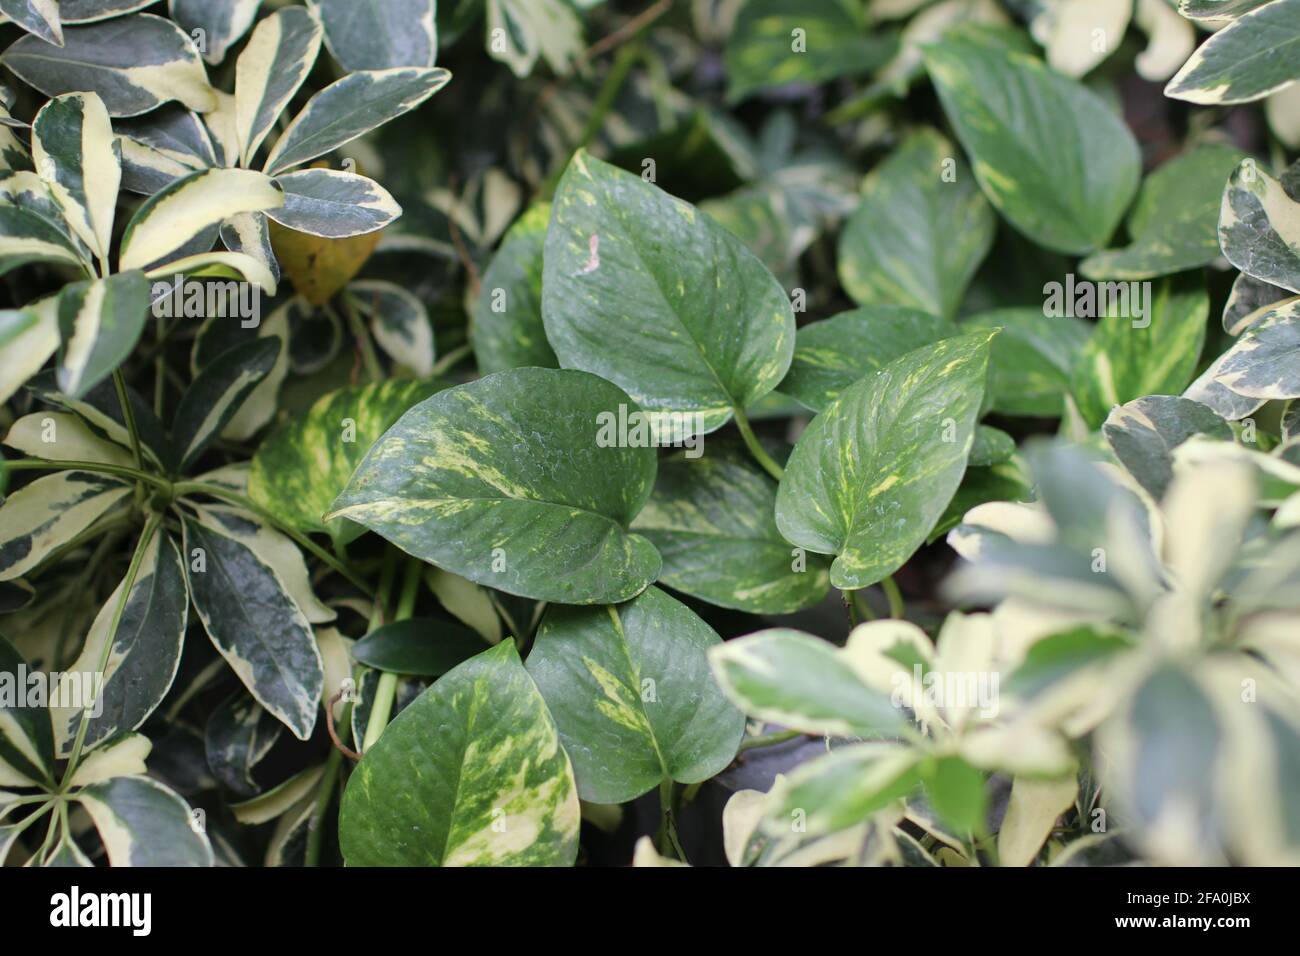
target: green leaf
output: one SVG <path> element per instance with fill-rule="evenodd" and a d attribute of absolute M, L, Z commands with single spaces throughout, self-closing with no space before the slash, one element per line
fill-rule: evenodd
<path fill-rule="evenodd" d="M 348 866 L 571 865 L 578 849 L 579 807 L 573 772 L 545 702 L 519 659 L 513 640 L 508 640 L 454 668 L 399 714 L 356 766 L 343 794 L 339 826 L 340 846 Z"/>
<path fill-rule="evenodd" d="M 268 175 L 276 176 L 333 150 L 353 140 L 422 104 L 450 80 L 451 74 L 443 68 L 408 68 L 354 72 L 326 87 L 311 98 L 278 140 L 266 162 L 265 168 Z"/>
<path fill-rule="evenodd" d="M 1257 167 L 1254 161 L 1246 161 L 1233 173 L 1223 194 L 1219 225 L 1219 239 L 1224 256 L 1237 268 L 1258 280 L 1300 293 L 1300 204 L 1290 195 L 1285 182 L 1279 182 Z"/>
<path fill-rule="evenodd" d="M 28 84 L 51 97 L 75 91 L 97 92 L 112 117 L 137 116 L 174 100 L 197 112 L 205 112 L 216 108 L 216 97 L 207 80 L 206 71 L 188 36 L 171 21 L 149 14 L 136 13 L 99 23 L 65 28 L 63 46 L 56 46 L 30 35 L 22 37 L 5 51 L 0 61 Z"/>
<path fill-rule="evenodd" d="M 190 594 L 199 617 L 214 645 L 257 701 L 280 720 L 301 740 L 308 739 L 314 726 L 324 678 L 321 658 L 309 623 L 277 574 L 249 546 L 217 527 L 183 515 L 184 546 Z"/>
<path fill-rule="evenodd" d="M 776 628 L 728 641 L 708 652 L 714 675 L 725 692 L 747 715 L 812 734 L 874 737 L 892 732 L 904 724 L 903 714 L 885 694 L 865 684 L 855 669 L 853 647 L 842 649 L 818 638 L 795 630 Z"/>
<path fill-rule="evenodd" d="M 172 430 L 172 442 L 179 457 L 178 471 L 183 473 L 195 463 L 210 443 L 216 438 L 239 411 L 244 402 L 274 368 L 282 347 L 280 340 L 272 336 L 240 344 L 222 353 L 196 376 L 181 400 L 177 408 Z"/>
<path fill-rule="evenodd" d="M 794 356 L 788 373 L 779 390 L 814 411 L 823 411 L 844 390 L 867 374 L 913 350 L 957 334 L 958 330 L 952 323 L 933 314 L 904 306 L 874 305 L 853 310 L 803 326 L 796 333 Z"/>
<path fill-rule="evenodd" d="M 787 540 L 815 552 L 838 555 L 831 569 L 831 584 L 842 589 L 866 588 L 899 569 L 925 540 L 959 486 L 965 470 L 984 389 L 992 332 L 973 332 L 912 351 L 846 389 L 803 433 L 789 460 L 777 496 L 776 523 Z"/>
<path fill-rule="evenodd" d="M 471 338 L 478 367 L 485 374 L 509 368 L 529 366 L 555 368 L 559 363 L 546 338 L 542 314 L 543 251 L 551 210 L 551 203 L 537 203 L 511 227 L 482 277 L 480 292 L 474 305 Z"/>
<path fill-rule="evenodd" d="M 36 566 L 56 549 L 69 542 L 114 507 L 130 496 L 132 486 L 122 481 L 101 475 L 78 471 L 62 471 L 41 477 L 8 496 L 0 506 L 0 581 L 8 581 L 21 576 Z"/>
<path fill-rule="evenodd" d="M 998 429 L 984 425 L 977 425 L 968 461 L 969 467 L 987 467 L 1005 462 L 1015 454 L 1016 448 L 1015 440 L 1008 434 Z"/>
<path fill-rule="evenodd" d="M 28 674 L 33 673 L 22 656 L 4 637 L 0 635 L 0 673 L 12 690 L 7 702 L 0 702 L 0 786 L 29 786 L 53 779 L 55 752 L 48 711 L 44 707 L 24 706 Z M 0 812 L 4 802 L 0 801 Z"/>
<path fill-rule="evenodd" d="M 1177 394 L 1191 381 L 1205 340 L 1209 301 L 1198 275 L 1163 280 L 1128 301 L 1126 308 L 1120 298 L 1098 323 L 1072 375 L 1072 390 L 1080 414 L 1089 428 L 1100 428 L 1113 407 L 1149 394 Z"/>
<path fill-rule="evenodd" d="M 985 814 L 988 802 L 985 787 L 985 774 L 955 755 L 939 758 L 922 764 L 922 780 L 927 798 L 940 819 L 959 834 L 982 833 L 985 829 Z"/>
<path fill-rule="evenodd" d="M 369 451 L 327 518 L 348 518 L 376 532 L 412 554 L 476 582 L 533 599 L 578 604 L 619 602 L 635 596 L 658 576 L 661 558 L 648 541 L 626 529 L 650 494 L 656 470 L 655 452 L 646 444 L 622 448 L 600 436 L 623 409 L 637 412 L 636 405 L 617 387 L 583 371 L 514 368 L 437 394 L 409 410 Z"/>
<path fill-rule="evenodd" d="M 1103 427 L 1105 437 L 1116 456 L 1129 472 L 1157 501 L 1161 499 L 1173 479 L 1173 450 L 1195 435 L 1205 435 L 1225 441 L 1234 440 L 1232 429 L 1215 411 L 1200 403 L 1186 398 L 1164 395 L 1154 395 L 1137 399 L 1112 410 Z"/>
<path fill-rule="evenodd" d="M 440 677 L 465 661 L 486 650 L 490 646 L 472 630 L 442 620 L 413 618 L 388 624 L 375 629 L 353 645 L 352 654 L 357 663 L 383 671 L 423 677 Z"/>
<path fill-rule="evenodd" d="M 1134 194 L 1141 170 L 1138 146 L 1120 117 L 1100 98 L 1080 84 L 1049 69 L 1040 61 L 981 39 L 967 29 L 950 31 L 940 43 L 925 48 L 926 63 L 942 104 L 973 164 L 977 180 L 991 202 L 1016 228 L 1035 241 L 1060 252 L 1083 254 L 1104 246 Z"/>
<path fill-rule="evenodd" d="M 1245 157 L 1239 150 L 1225 145 L 1207 144 L 1195 148 L 1162 165 L 1146 179 L 1127 223 L 1132 242 L 1127 248 L 1096 253 L 1081 263 L 1081 272 L 1090 279 L 1110 278 L 1131 280 L 1154 278 L 1207 265 L 1221 257 L 1218 229 L 1222 190 L 1229 177 Z"/>
<path fill-rule="evenodd" d="M 997 219 L 951 144 L 932 130 L 924 129 L 912 135 L 890 158 L 865 179 L 859 206 L 846 223 L 839 242 L 839 276 L 846 291 L 861 305 L 883 304 L 909 306 L 951 320 L 956 314 L 968 285 L 992 245 Z"/>
<path fill-rule="evenodd" d="M 346 388 L 320 397 L 305 414 L 283 425 L 263 441 L 253 459 L 249 477 L 249 496 L 286 526 L 304 532 L 327 531 L 344 542 L 357 536 L 363 529 L 345 520 L 325 521 L 323 517 L 343 491 L 368 450 L 412 405 L 439 390 L 437 383 L 390 379 L 384 382 Z"/>
<path fill-rule="evenodd" d="M 320 0 L 317 8 L 325 30 L 325 38 L 331 53 L 346 71 L 375 70 L 399 67 L 433 67 L 437 52 L 437 35 L 435 19 L 435 0 Z"/>
<path fill-rule="evenodd" d="M 210 64 L 217 65 L 223 61 L 227 52 L 251 27 L 262 0 L 169 0 L 169 12 L 171 17 L 184 31 L 192 36 L 199 30 L 204 38 L 203 58 Z"/>
<path fill-rule="evenodd" d="M 73 797 L 89 814 L 105 846 L 110 867 L 152 867 L 213 866 L 213 854 L 208 840 L 192 822 L 190 808 L 181 798 L 162 784 L 142 775 L 116 778 L 78 790 Z"/>
<path fill-rule="evenodd" d="M 773 518 L 778 484 L 755 465 L 743 449 L 729 443 L 723 447 L 710 447 L 708 455 L 692 459 L 687 452 L 661 460 L 653 495 L 632 524 L 632 530 L 646 537 L 664 558 L 659 580 L 669 587 L 717 605 L 758 614 L 790 613 L 820 602 L 829 589 L 828 563 L 818 556 L 806 556 L 782 537 Z"/>
<path fill-rule="evenodd" d="M 1093 330 L 1092 325 L 1080 319 L 1066 316 L 1047 318 L 1041 308 L 1008 308 L 983 313 L 964 319 L 962 328 L 1001 328 L 1001 332 L 993 341 L 990 361 L 989 384 L 992 410 L 1002 414 L 1058 418 L 1062 413 L 1064 395 L 1068 393 L 1072 369 L 1076 365 Z"/>
<path fill-rule="evenodd" d="M 348 172 L 324 169 L 308 169 L 277 176 L 276 182 L 284 192 L 284 206 L 268 211 L 267 215 L 280 224 L 297 231 L 328 238 L 341 238 L 369 233 L 383 228 L 401 216 L 401 208 L 389 193 L 373 180 Z"/>
<path fill-rule="evenodd" d="M 370 330 L 375 340 L 397 365 L 411 369 L 417 376 L 426 377 L 432 374 L 435 361 L 435 345 L 431 321 L 423 301 L 397 284 L 376 280 L 349 283 L 346 292 L 348 300 L 359 312 L 370 320 Z"/>
<path fill-rule="evenodd" d="M 318 56 L 322 39 L 321 23 L 306 8 L 291 6 L 277 11 L 259 22 L 236 63 L 235 108 L 235 126 L 241 165 L 248 166 L 292 97 L 309 74 Z"/>
<path fill-rule="evenodd" d="M 1029 647 L 1023 659 L 1007 680 L 1006 689 L 1009 693 L 1028 699 L 1036 698 L 1057 684 L 1083 670 L 1112 660 L 1114 655 L 1133 649 L 1133 642 L 1124 636 L 1090 626 L 1080 626 L 1041 638 Z"/>
<path fill-rule="evenodd" d="M 63 37 L 58 4 L 53 0 L 0 0 L 0 12 L 27 32 L 53 45 L 63 45 Z"/>
<path fill-rule="evenodd" d="M 124 270 L 151 267 L 172 255 L 205 230 L 237 214 L 264 211 L 284 205 L 284 194 L 271 178 L 255 171 L 234 169 L 211 169 L 197 172 L 176 181 L 152 196 L 140 207 L 128 225 L 122 239 L 119 267 Z"/>
<path fill-rule="evenodd" d="M 241 688 L 216 707 L 207 721 L 204 734 L 204 750 L 208 767 L 221 784 L 238 796 L 246 798 L 256 795 L 260 789 L 252 777 L 253 769 L 264 759 L 280 738 L 284 726 Z"/>
<path fill-rule="evenodd" d="M 727 98 L 736 102 L 759 90 L 797 82 L 812 85 L 842 76 L 865 74 L 884 62 L 896 47 L 892 36 L 868 30 L 859 5 L 847 0 L 804 0 L 796 8 L 781 0 L 749 0 L 740 7 L 729 35 L 724 58 L 729 79 Z"/>
<path fill-rule="evenodd" d="M 748 406 L 775 388 L 788 370 L 794 347 L 795 318 L 785 293 L 760 261 L 736 238 L 699 211 L 630 173 L 623 172 L 580 151 L 573 158 L 558 186 L 546 242 L 543 289 L 543 315 L 548 339 L 563 366 L 585 369 L 617 384 L 648 411 L 697 415 L 701 434 L 718 429 L 730 419 L 734 407 Z M 676 437 L 689 433 L 690 427 L 675 421 L 661 430 Z"/>
<path fill-rule="evenodd" d="M 571 754 L 580 798 L 600 804 L 621 804 L 647 793 L 665 780 L 697 784 L 722 771 L 734 758 L 744 732 L 745 716 L 726 699 L 710 672 L 708 651 L 722 645 L 717 633 L 685 606 L 652 586 L 626 605 L 584 608 L 554 607 L 547 612 L 526 665 L 554 718 L 565 750 Z"/>
<path fill-rule="evenodd" d="M 1300 0 L 1275 0 L 1241 16 L 1213 35 L 1197 49 L 1165 88 L 1165 96 L 1202 105 L 1220 105 L 1255 101 L 1300 78 L 1300 68 L 1296 62 L 1300 54 Z"/>
<path fill-rule="evenodd" d="M 188 604 L 182 557 L 169 536 L 156 533 L 146 549 L 140 569 L 129 594 L 116 632 L 86 733 L 85 746 L 90 749 L 117 734 L 137 730 L 161 703 L 172 686 L 179 664 L 187 624 Z M 120 583 L 96 616 L 76 661 L 65 672 L 83 679 L 97 671 L 123 590 Z M 68 750 L 86 713 L 82 707 L 51 709 L 61 750 Z"/>
<path fill-rule="evenodd" d="M 107 278 L 78 282 L 65 286 L 59 297 L 58 316 L 63 343 L 58 373 L 59 390 L 74 398 L 80 398 L 110 375 L 132 352 L 141 334 L 150 309 L 150 285 L 142 272 L 132 271 L 112 275 Z"/>
<path fill-rule="evenodd" d="M 915 749 L 875 743 L 846 747 L 801 765 L 786 778 L 775 785 L 770 799 L 773 805 L 765 822 L 773 832 L 801 823 L 804 832 L 814 835 L 844 830 L 865 820 L 911 793 L 920 781 L 919 767 L 920 755 Z"/>

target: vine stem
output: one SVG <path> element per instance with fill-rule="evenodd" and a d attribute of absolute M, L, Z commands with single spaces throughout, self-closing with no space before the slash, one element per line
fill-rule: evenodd
<path fill-rule="evenodd" d="M 431 377 L 438 377 L 457 365 L 460 361 L 472 354 L 472 346 L 467 342 L 450 351 L 439 359 L 433 366 L 431 370 Z"/>
<path fill-rule="evenodd" d="M 318 867 L 322 843 L 324 819 L 332 797 L 341 766 L 342 754 L 337 748 L 331 746 L 324 773 L 318 788 L 312 814 L 309 821 L 307 842 L 304 859 L 304 867 Z"/>
<path fill-rule="evenodd" d="M 307 536 L 281 522 L 246 496 L 221 486 L 198 481 L 177 482 L 172 489 L 177 497 L 190 493 L 201 493 L 220 499 L 248 510 L 269 523 L 344 577 L 367 596 L 374 597 L 374 592 L 370 585 L 353 569 Z"/>
<path fill-rule="evenodd" d="M 802 732 L 794 730 L 787 730 L 746 738 L 740 743 L 739 751 L 743 752 L 752 749 L 776 745 L 805 736 Z"/>
<path fill-rule="evenodd" d="M 361 750 L 363 756 L 379 738 L 389 721 L 397 686 L 398 674 L 386 671 L 381 674 L 377 687 L 374 702 L 367 724 Z M 423 564 L 418 558 L 410 557 L 406 568 L 401 595 L 394 618 L 394 622 L 408 619 L 412 614 L 422 576 Z"/>
<path fill-rule="evenodd" d="M 905 617 L 905 603 L 898 585 L 891 576 L 886 576 L 880 583 L 887 598 L 890 618 L 901 619 Z"/>
<path fill-rule="evenodd" d="M 674 783 L 670 777 L 665 776 L 660 784 L 661 822 L 658 837 L 659 853 L 686 862 L 686 855 L 680 843 L 676 830 L 673 808 L 674 802 Z"/>
<path fill-rule="evenodd" d="M 102 675 L 108 664 L 123 614 L 146 553 L 163 519 L 162 512 L 154 512 L 149 518 L 138 542 L 122 585 L 122 590 L 115 607 L 97 664 L 96 673 Z M 88 704 L 83 710 L 66 771 L 60 786 L 61 793 L 68 789 L 80 759 L 89 724 L 86 712 L 89 708 Z M 99 693 L 104 692 L 101 685 Z"/>
<path fill-rule="evenodd" d="M 773 478 L 780 482 L 784 474 L 784 470 L 766 451 L 758 440 L 743 409 L 738 405 L 733 407 L 733 412 L 737 426 L 746 446 L 759 465 L 763 467 Z"/>

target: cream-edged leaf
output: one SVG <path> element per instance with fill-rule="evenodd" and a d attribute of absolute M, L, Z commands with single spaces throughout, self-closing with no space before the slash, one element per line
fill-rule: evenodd
<path fill-rule="evenodd" d="M 348 172 L 324 169 L 306 169 L 277 176 L 275 181 L 284 192 L 284 206 L 267 212 L 271 219 L 290 229 L 327 238 L 342 238 L 370 233 L 389 225 L 401 215 L 401 207 L 383 187 L 369 178 Z"/>
<path fill-rule="evenodd" d="M 73 93 L 55 97 L 36 114 L 32 130 L 32 153 L 37 173 L 47 184 L 74 233 L 101 259 L 108 255 L 122 170 L 119 151 L 108 114 L 101 99 L 95 94 Z"/>
<path fill-rule="evenodd" d="M 0 507 L 0 582 L 19 577 L 36 566 L 56 549 L 70 541 L 130 495 L 132 486 L 113 478 L 81 471 L 64 471 L 39 478 L 8 496 Z"/>
<path fill-rule="evenodd" d="M 241 163 L 247 166 L 316 61 L 322 40 L 322 27 L 309 9 L 292 6 L 277 11 L 259 22 L 238 60 L 236 68 L 235 109 L 238 152 Z"/>

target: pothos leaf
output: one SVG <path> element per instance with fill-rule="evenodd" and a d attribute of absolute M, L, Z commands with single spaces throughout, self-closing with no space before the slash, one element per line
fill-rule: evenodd
<path fill-rule="evenodd" d="M 794 346 L 794 314 L 784 292 L 762 263 L 737 239 L 698 210 L 638 178 L 579 151 L 564 174 L 556 191 L 544 262 L 543 313 L 547 336 L 562 365 L 593 372 L 621 386 L 645 409 L 698 416 L 699 432 L 713 431 L 729 421 L 733 408 L 749 405 L 776 387 L 788 369 Z M 664 432 L 677 438 L 689 427 L 675 421 Z"/>
<path fill-rule="evenodd" d="M 349 866 L 570 865 L 576 857 L 579 820 L 578 796 L 571 767 L 545 702 L 521 662 L 512 640 L 507 640 L 452 670 L 403 710 L 361 760 L 348 781 L 340 811 L 340 845 Z M 411 775 L 411 766 L 431 767 L 433 772 Z"/>
<path fill-rule="evenodd" d="M 542 317 L 543 251 L 552 208 L 550 203 L 537 203 L 510 228 L 482 278 L 479 296 L 474 305 L 471 337 L 478 366 L 484 374 L 509 368 L 529 366 L 555 368 L 559 363 L 547 339 Z"/>
<path fill-rule="evenodd" d="M 783 535 L 793 543 L 819 553 L 838 555 L 831 569 L 831 584 L 842 589 L 865 588 L 897 570 L 925 540 L 959 485 L 964 472 L 983 395 L 992 332 L 974 332 L 911 351 L 846 389 L 805 431 L 791 455 L 777 495 L 776 522 Z"/>
<path fill-rule="evenodd" d="M 618 435 L 600 441 L 600 428 L 640 410 L 616 385 L 576 370 L 513 369 L 439 393 L 411 409 L 370 449 L 327 518 L 346 518 L 370 528 L 412 554 L 479 583 L 535 599 L 577 604 L 618 602 L 633 597 L 658 576 L 661 558 L 649 542 L 626 529 L 652 490 L 656 456 L 647 441 L 635 447 L 619 447 Z"/>
<path fill-rule="evenodd" d="M 644 794 L 666 779 L 695 784 L 720 772 L 734 757 L 744 731 L 744 715 L 723 695 L 710 672 L 707 651 L 722 643 L 716 632 L 685 606 L 652 587 L 627 604 L 587 608 L 553 607 L 544 618 L 526 666 L 555 720 L 564 749 L 572 755 L 579 794 L 585 800 L 605 804 L 623 803 Z"/>

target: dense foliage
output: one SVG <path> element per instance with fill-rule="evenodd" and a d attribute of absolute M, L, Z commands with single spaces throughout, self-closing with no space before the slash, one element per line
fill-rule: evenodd
<path fill-rule="evenodd" d="M 1300 862 L 1300 162 L 1300 0 L 442 0 L 2 0 L 6 84 L 0 91 L 0 420 L 0 864 L 69 865 L 677 865 L 1099 865 L 1128 862 L 1274 864 Z"/>

